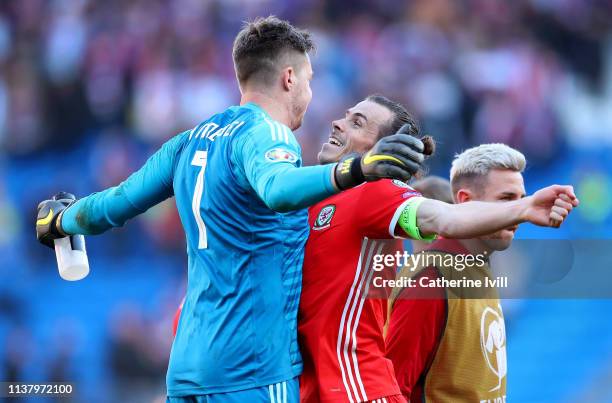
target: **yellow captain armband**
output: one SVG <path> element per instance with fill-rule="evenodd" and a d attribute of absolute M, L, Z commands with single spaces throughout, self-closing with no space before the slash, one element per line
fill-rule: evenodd
<path fill-rule="evenodd" d="M 411 239 L 432 242 L 437 238 L 437 234 L 432 234 L 423 238 L 420 232 L 417 223 L 417 211 L 420 204 L 427 199 L 421 197 L 414 197 L 409 199 L 398 219 L 398 224 L 402 229 Z"/>

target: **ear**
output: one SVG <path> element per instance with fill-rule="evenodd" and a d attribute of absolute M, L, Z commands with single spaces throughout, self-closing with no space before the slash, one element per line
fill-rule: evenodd
<path fill-rule="evenodd" d="M 286 91 L 290 91 L 293 86 L 295 85 L 296 81 L 295 70 L 290 66 L 283 70 L 282 77 L 282 85 L 284 90 Z"/>
<path fill-rule="evenodd" d="M 457 191 L 457 192 L 455 196 L 455 200 L 456 204 L 468 202 L 474 200 L 474 196 L 471 190 L 463 188 L 462 188 Z"/>

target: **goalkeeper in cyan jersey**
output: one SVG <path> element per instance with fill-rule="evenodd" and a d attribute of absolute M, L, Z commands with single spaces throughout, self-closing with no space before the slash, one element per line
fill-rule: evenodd
<path fill-rule="evenodd" d="M 313 47 L 309 34 L 272 16 L 246 25 L 235 39 L 233 51 L 234 64 L 242 95 L 240 106 L 234 106 L 168 141 L 136 172 L 119 185 L 84 198 L 71 205 L 66 200 L 45 200 L 38 207 L 37 237 L 43 243 L 52 247 L 53 240 L 68 234 L 98 234 L 118 225 L 174 195 L 187 240 L 188 262 L 188 287 L 177 334 L 172 347 L 167 377 L 167 393 L 169 402 L 261 402 L 298 402 L 299 396 L 297 376 L 303 371 L 296 338 L 296 322 L 304 247 L 308 234 L 308 217 L 305 208 L 342 190 L 382 178 L 394 178 L 406 181 L 418 170 L 423 159 L 423 142 L 409 135 L 400 133 L 380 139 L 363 157 L 348 155 L 335 164 L 302 168 L 301 150 L 291 130 L 298 129 L 311 98 L 310 82 L 312 74 L 308 53 Z"/>

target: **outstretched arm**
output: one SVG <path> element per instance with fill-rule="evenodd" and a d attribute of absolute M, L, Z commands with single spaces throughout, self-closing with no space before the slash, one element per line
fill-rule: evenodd
<path fill-rule="evenodd" d="M 179 149 L 183 143 L 185 132 L 174 137 L 163 145 L 160 149 L 147 160 L 143 167 L 131 175 L 123 182 L 117 186 L 90 195 L 79 200 L 64 211 L 59 218 L 59 229 L 66 234 L 80 234 L 89 235 L 101 233 L 113 227 L 120 227 L 129 219 L 144 212 L 151 207 L 172 196 L 173 192 L 172 182 L 174 173 L 175 162 L 178 157 Z"/>
<path fill-rule="evenodd" d="M 297 168 L 283 163 L 266 170 L 263 175 L 255 184 L 255 189 L 259 196 L 270 209 L 279 212 L 287 212 L 307 207 L 320 201 L 338 192 L 333 183 L 332 176 L 335 165 L 327 165 Z"/>
<path fill-rule="evenodd" d="M 238 140 L 233 152 L 232 158 L 241 175 L 247 179 L 250 185 L 267 206 L 274 211 L 285 212 L 304 208 L 316 203 L 338 192 L 355 186 L 365 181 L 372 181 L 387 177 L 407 180 L 419 169 L 424 157 L 423 153 L 424 145 L 420 140 L 405 133 L 400 133 L 380 139 L 373 148 L 362 157 L 358 155 L 347 155 L 338 163 L 323 166 L 301 167 L 299 146 L 292 133 L 275 122 L 270 122 L 255 126 Z M 287 135 L 275 136 L 276 131 Z"/>
<path fill-rule="evenodd" d="M 529 222 L 541 226 L 558 227 L 572 209 L 579 204 L 571 186 L 563 186 L 555 185 L 540 190 L 532 195 L 519 200 L 508 202 L 486 202 L 474 201 L 457 204 L 449 204 L 435 200 L 425 199 L 418 207 L 416 214 L 417 227 L 422 235 L 435 234 L 448 238 L 466 239 L 484 235 L 525 222 Z"/>

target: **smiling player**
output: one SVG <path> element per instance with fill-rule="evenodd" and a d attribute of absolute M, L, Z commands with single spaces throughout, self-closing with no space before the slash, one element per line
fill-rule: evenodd
<path fill-rule="evenodd" d="M 308 54 L 314 45 L 308 33 L 274 17 L 268 17 L 245 25 L 235 39 L 233 50 L 234 65 L 241 94 L 240 106 L 233 106 L 169 140 L 136 172 L 119 185 L 88 196 L 71 205 L 66 200 L 45 200 L 39 205 L 36 229 L 39 242 L 52 247 L 55 239 L 71 234 L 97 234 L 122 225 L 128 220 L 173 195 L 187 237 L 188 283 L 186 296 L 170 356 L 167 377 L 167 400 L 172 403 L 211 402 L 297 402 L 299 397 L 297 376 L 301 373 L 302 363 L 297 343 L 297 312 L 304 248 L 308 232 L 306 207 L 331 195 L 369 181 L 390 177 L 406 180 L 419 169 L 423 148 L 421 141 L 406 134 L 394 134 L 376 143 L 364 157 L 348 156 L 337 164 L 302 168 L 301 151 L 293 133 L 300 125 L 312 96 L 310 85 L 312 70 Z"/>
<path fill-rule="evenodd" d="M 555 225 L 551 218 L 562 221 L 572 208 L 571 204 L 562 209 L 553 206 L 561 194 L 574 198 L 571 187 L 554 186 L 540 190 L 532 196 L 504 203 L 471 202 L 455 205 L 424 198 L 413 189 L 399 181 L 384 180 L 359 186 L 321 201 L 309 209 L 310 234 L 306 247 L 298 326 L 304 362 L 304 371 L 300 381 L 302 402 L 405 402 L 396 380 L 392 363 L 385 355 L 383 328 L 386 319 L 387 299 L 367 297 L 374 273 L 372 265 L 373 255 L 393 252 L 402 247 L 395 242 L 389 243 L 380 240 L 402 237 L 419 240 L 432 239 L 437 233 L 447 238 L 468 238 L 489 233 L 527 221 L 544 226 Z M 407 124 L 412 134 L 418 136 L 419 130 L 415 121 L 401 105 L 381 96 L 370 96 L 347 111 L 345 117 L 333 122 L 329 141 L 323 145 L 318 157 L 322 164 L 338 161 L 353 152 L 364 152 L 382 137 Z"/>
<path fill-rule="evenodd" d="M 383 333 L 387 304 L 385 299 L 366 298 L 372 274 L 371 258 L 377 253 L 393 253 L 402 249 L 400 242 L 380 242 L 396 236 L 421 240 L 432 239 L 435 232 L 450 237 L 467 237 L 485 234 L 529 220 L 539 225 L 551 225 L 550 217 L 562 221 L 572 207 L 565 209 L 552 208 L 557 196 L 563 194 L 574 195 L 570 187 L 555 186 L 541 190 L 533 196 L 510 203 L 489 203 L 475 202 L 453 205 L 420 197 L 419 193 L 400 181 L 383 180 L 362 185 L 318 203 L 309 210 L 310 236 L 306 247 L 299 317 L 300 345 L 304 359 L 304 372 L 300 380 L 301 402 L 359 402 L 371 400 L 390 402 L 403 402 L 390 360 L 386 359 Z M 355 152 L 363 152 L 387 133 L 393 133 L 398 127 L 407 126 L 413 135 L 419 135 L 416 122 L 401 105 L 381 96 L 371 96 L 348 110 L 344 118 L 333 122 L 329 141 L 323 145 L 318 157 L 321 163 L 338 161 Z"/>

